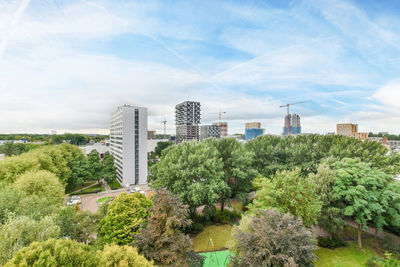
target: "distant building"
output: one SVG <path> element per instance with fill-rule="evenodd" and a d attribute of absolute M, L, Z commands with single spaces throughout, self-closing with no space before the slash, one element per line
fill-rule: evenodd
<path fill-rule="evenodd" d="M 342 135 L 355 138 L 357 139 L 364 140 L 368 139 L 368 133 L 364 132 L 358 132 L 358 124 L 346 123 L 344 124 L 337 124 L 336 127 L 336 131 L 337 135 Z"/>
<path fill-rule="evenodd" d="M 249 122 L 245 124 L 245 140 L 248 140 L 253 139 L 264 134 L 264 129 L 261 128 L 261 123 L 259 122 Z"/>
<path fill-rule="evenodd" d="M 186 101 L 179 104 L 175 106 L 176 130 L 176 142 L 180 143 L 184 141 L 199 141 L 200 137 L 200 130 L 199 126 L 201 118 L 200 107 L 200 102 Z"/>
<path fill-rule="evenodd" d="M 367 139 L 374 141 L 376 141 L 383 144 L 385 146 L 392 150 L 399 150 L 400 148 L 400 140 L 388 140 L 388 137 L 370 137 Z"/>
<path fill-rule="evenodd" d="M 103 159 L 106 152 L 110 152 L 110 148 L 109 144 L 108 146 L 104 143 L 93 143 L 95 144 L 85 146 L 80 148 L 85 155 L 88 155 L 91 151 L 96 150 L 99 154 L 100 158 Z"/>
<path fill-rule="evenodd" d="M 218 125 L 220 128 L 220 137 L 227 137 L 228 135 L 228 126 L 227 122 L 215 122 L 217 123 L 213 123 L 213 125 Z"/>
<path fill-rule="evenodd" d="M 220 138 L 221 136 L 220 126 L 214 124 L 212 125 L 205 125 L 201 126 L 200 131 L 201 136 L 200 139 L 203 140 L 209 138 Z"/>
<path fill-rule="evenodd" d="M 249 128 L 245 129 L 245 140 L 250 140 L 255 138 L 259 136 L 262 136 L 264 133 L 264 129 L 260 128 Z"/>
<path fill-rule="evenodd" d="M 153 152 L 154 152 L 156 147 L 159 142 L 168 142 L 171 140 L 167 139 L 151 139 L 147 141 L 147 151 L 148 153 Z"/>
<path fill-rule="evenodd" d="M 124 105 L 117 108 L 117 110 L 111 114 L 110 125 L 110 150 L 114 157 L 114 161 L 117 171 L 117 178 L 122 185 L 127 186 L 135 184 L 147 184 L 147 164 L 147 108 Z"/>
<path fill-rule="evenodd" d="M 247 122 L 246 124 L 245 122 L 245 127 L 246 129 L 253 128 L 259 128 L 257 129 L 261 128 L 261 122 Z"/>
<path fill-rule="evenodd" d="M 285 120 L 283 130 L 282 136 L 292 135 L 296 135 L 301 134 L 301 127 L 300 120 L 300 116 L 294 113 L 293 114 L 289 114 L 285 116 Z"/>
<path fill-rule="evenodd" d="M 0 161 L 4 159 L 5 158 L 5 154 L 0 154 Z"/>
<path fill-rule="evenodd" d="M 156 131 L 147 131 L 147 139 L 150 140 L 155 139 Z"/>

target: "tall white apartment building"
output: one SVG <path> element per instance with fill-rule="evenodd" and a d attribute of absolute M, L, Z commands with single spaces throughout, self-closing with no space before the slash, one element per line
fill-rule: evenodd
<path fill-rule="evenodd" d="M 128 105 L 118 106 L 118 109 L 111 114 L 110 125 L 110 148 L 111 152 L 114 157 L 114 161 L 117 171 L 117 178 L 123 187 L 135 184 L 146 184 L 148 172 L 147 164 L 147 108 Z"/>

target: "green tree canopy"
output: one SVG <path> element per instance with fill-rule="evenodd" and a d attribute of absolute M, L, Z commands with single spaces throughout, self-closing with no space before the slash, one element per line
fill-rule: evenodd
<path fill-rule="evenodd" d="M 103 162 L 102 161 L 103 166 L 102 167 L 102 176 L 104 180 L 108 183 L 112 183 L 116 178 L 116 169 L 114 163 L 114 158 L 112 154 L 108 152 L 107 151 L 104 155 Z"/>
<path fill-rule="evenodd" d="M 151 179 L 155 188 L 166 188 L 171 192 L 177 195 L 181 202 L 188 205 L 190 214 L 193 218 L 196 214 L 196 208 L 202 205 L 214 206 L 219 197 L 230 189 L 224 180 L 223 164 L 219 156 L 216 148 L 205 143 L 184 142 L 182 144 L 168 148 L 162 155 L 161 160 L 151 168 Z"/>
<path fill-rule="evenodd" d="M 107 243 L 111 243 L 113 242 L 120 245 L 131 244 L 135 242 L 134 236 L 137 235 L 143 223 L 145 223 L 149 214 L 148 209 L 153 203 L 143 195 L 137 192 L 133 194 L 122 193 L 115 199 L 108 209 L 106 216 L 101 222 L 99 233 L 103 240 Z"/>
<path fill-rule="evenodd" d="M 93 150 L 88 154 L 87 158 L 89 170 L 91 174 L 92 179 L 99 180 L 102 178 L 102 161 L 101 163 L 99 152 L 98 154 L 97 150 Z"/>
<path fill-rule="evenodd" d="M 304 227 L 300 219 L 295 218 L 289 214 L 281 214 L 275 210 L 260 211 L 257 215 L 247 215 L 243 217 L 239 226 L 235 226 L 232 231 L 233 241 L 230 249 L 234 254 L 231 262 L 233 266 L 269 266 L 273 267 L 290 266 L 314 266 L 315 255 L 311 252 L 316 248 L 312 242 L 312 235 L 310 231 Z"/>
<path fill-rule="evenodd" d="M 248 194 L 252 188 L 252 180 L 257 176 L 257 172 L 251 167 L 253 154 L 245 150 L 243 146 L 234 138 L 225 138 L 219 139 L 209 138 L 205 142 L 215 147 L 218 152 L 218 156 L 222 159 L 224 176 L 225 183 L 229 186 L 229 190 L 224 191 L 220 197 L 222 211 L 224 208 L 224 202 L 232 197 L 238 197 L 243 200 L 247 200 Z"/>
<path fill-rule="evenodd" d="M 371 221 L 380 230 L 387 222 L 387 212 L 390 211 L 399 213 L 399 211 L 390 209 L 391 199 L 399 197 L 388 187 L 393 181 L 392 176 L 386 174 L 382 171 L 372 167 L 371 164 L 361 162 L 356 159 L 344 159 L 335 164 L 337 175 L 333 188 L 334 194 L 334 199 L 339 202 L 339 206 L 343 207 L 343 214 L 348 217 L 352 218 L 359 225 L 358 230 L 358 243 L 360 248 L 362 248 L 362 228 L 367 226 Z"/>
<path fill-rule="evenodd" d="M 15 252 L 35 241 L 43 241 L 52 238 L 57 238 L 60 232 L 60 228 L 56 224 L 52 218 L 47 216 L 38 221 L 25 216 L 16 217 L 11 214 L 3 225 L 0 225 L 0 265 L 5 263 L 12 258 Z"/>
<path fill-rule="evenodd" d="M 253 183 L 256 190 L 256 196 L 252 204 L 249 205 L 249 209 L 253 212 L 260 210 L 264 210 L 268 208 L 276 208 L 285 213 L 289 212 L 296 217 L 301 218 L 306 226 L 310 226 L 316 223 L 321 211 L 322 202 L 315 196 L 316 185 L 312 180 L 301 177 L 299 168 L 293 171 L 286 171 L 278 172 L 269 180 L 263 177 L 256 178 Z"/>
<path fill-rule="evenodd" d="M 188 208 L 180 202 L 178 198 L 170 193 L 165 189 L 159 189 L 153 197 L 153 206 L 150 210 L 150 216 L 147 223 L 140 231 L 135 245 L 139 248 L 139 252 L 149 259 L 153 260 L 157 263 L 162 265 L 189 266 L 189 261 L 190 257 L 193 252 L 192 248 L 191 239 L 186 235 L 181 232 L 181 229 L 192 224 L 188 217 Z"/>
<path fill-rule="evenodd" d="M 138 253 L 136 248 L 127 245 L 123 246 L 119 246 L 114 244 L 110 245 L 106 244 L 102 252 L 98 254 L 99 266 L 109 267 L 120 266 L 128 267 L 131 266 L 151 267 L 156 266 L 150 261 L 149 261 L 143 256 Z"/>
<path fill-rule="evenodd" d="M 48 171 L 41 170 L 39 171 L 29 171 L 18 177 L 14 184 L 14 187 L 21 191 L 26 193 L 29 195 L 35 195 L 46 198 L 53 204 L 62 204 L 64 197 L 64 188 L 59 179 L 52 173 Z"/>

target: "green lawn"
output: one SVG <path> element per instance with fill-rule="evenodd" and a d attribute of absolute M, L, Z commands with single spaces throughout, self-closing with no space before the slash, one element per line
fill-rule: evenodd
<path fill-rule="evenodd" d="M 90 187 L 78 192 L 75 192 L 74 195 L 78 195 L 85 194 L 95 193 L 99 190 L 101 191 L 105 191 L 104 187 L 98 184 L 98 185 Z"/>
<path fill-rule="evenodd" d="M 112 191 L 113 190 L 114 190 L 122 188 L 122 187 L 116 179 L 111 183 L 109 185 Z"/>
<path fill-rule="evenodd" d="M 115 197 L 111 196 L 107 196 L 109 197 L 103 197 L 97 200 L 97 203 L 99 203 L 103 202 L 107 200 L 110 200 Z"/>
<path fill-rule="evenodd" d="M 371 256 L 377 256 L 370 244 L 369 240 L 363 240 L 364 249 L 360 250 L 358 249 L 357 242 L 352 241 L 348 243 L 347 247 L 338 248 L 333 250 L 325 248 L 320 248 L 313 253 L 320 259 L 315 262 L 315 267 L 350 267 L 367 266 L 366 263 Z"/>
<path fill-rule="evenodd" d="M 195 236 L 192 241 L 193 241 L 193 247 L 195 251 L 212 251 L 212 246 L 210 243 L 210 238 L 211 238 L 215 246 L 216 251 L 227 247 L 228 246 L 227 242 L 231 240 L 231 232 L 232 226 L 228 224 L 223 225 L 213 225 L 205 227 L 203 231 Z"/>
<path fill-rule="evenodd" d="M 81 189 L 82 188 L 92 185 L 97 184 L 98 181 L 96 180 L 88 180 L 90 181 L 86 181 L 82 184 L 78 185 L 75 187 L 67 191 L 69 192 L 66 193 L 70 193 Z"/>

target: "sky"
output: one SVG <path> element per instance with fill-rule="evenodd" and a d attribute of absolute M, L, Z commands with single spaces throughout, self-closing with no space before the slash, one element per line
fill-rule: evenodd
<path fill-rule="evenodd" d="M 0 133 L 48 133 L 54 129 L 58 132 L 97 133 L 107 134 L 110 114 L 120 105 L 127 104 L 148 107 L 148 128 L 162 134 L 163 128 L 161 121 L 167 120 L 167 133 L 174 133 L 174 109 L 176 104 L 185 101 L 201 101 L 202 124 L 209 124 L 218 120 L 218 111 L 224 111 L 223 120 L 228 122 L 229 134 L 244 133 L 244 122 L 260 121 L 266 133 L 281 134 L 286 110 L 280 106 L 288 103 L 305 102 L 291 107 L 291 111 L 301 116 L 302 132 L 307 133 L 334 133 L 336 122 L 358 122 L 360 131 L 400 133 L 400 1 L 344 1 L 340 0 L 252 1 L 178 1 L 162 0 L 158 1 L 74 0 L 55 1 L 51 0 L 0 0 Z"/>

